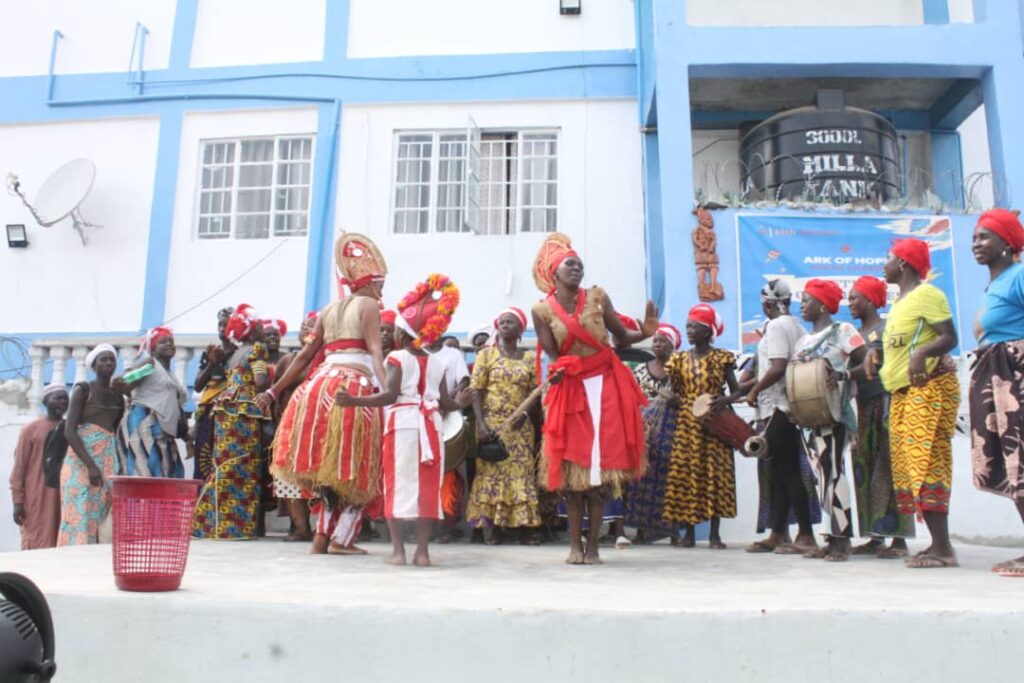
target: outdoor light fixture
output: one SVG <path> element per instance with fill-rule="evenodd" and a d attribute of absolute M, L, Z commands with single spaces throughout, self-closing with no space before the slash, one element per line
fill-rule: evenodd
<path fill-rule="evenodd" d="M 28 246 L 27 232 L 24 224 L 7 224 L 6 227 L 8 246 L 11 248 L 23 248 Z"/>
<path fill-rule="evenodd" d="M 582 0 L 559 0 L 560 4 L 560 14 L 565 15 L 577 15 L 581 14 L 582 8 Z"/>

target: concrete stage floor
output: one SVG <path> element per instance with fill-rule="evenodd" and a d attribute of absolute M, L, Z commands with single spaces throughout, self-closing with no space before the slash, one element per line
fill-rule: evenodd
<path fill-rule="evenodd" d="M 931 680 L 1020 680 L 1018 649 L 1024 641 L 1024 581 L 1000 577 L 988 571 L 994 562 L 1021 554 L 1021 549 L 959 545 L 961 569 L 908 570 L 898 561 L 856 558 L 842 565 L 794 557 L 746 554 L 735 540 L 728 551 L 680 550 L 661 544 L 627 550 L 602 549 L 602 567 L 566 566 L 566 545 L 488 547 L 463 543 L 431 547 L 435 568 L 391 567 L 382 563 L 389 545 L 369 543 L 370 557 L 309 556 L 305 545 L 285 544 L 274 538 L 257 542 L 194 542 L 182 590 L 160 594 L 125 593 L 114 588 L 109 545 L 0 554 L 0 569 L 26 574 L 43 589 L 55 614 L 59 682 L 172 681 L 504 681 L 800 681 Z"/>

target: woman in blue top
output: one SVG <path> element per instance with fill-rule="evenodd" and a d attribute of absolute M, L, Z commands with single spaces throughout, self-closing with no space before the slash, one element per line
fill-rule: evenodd
<path fill-rule="evenodd" d="M 974 482 L 977 488 L 1011 498 L 1024 522 L 1024 267 L 1018 261 L 1024 245 L 1024 229 L 1015 212 L 1002 209 L 993 209 L 980 216 L 973 237 L 972 251 L 977 262 L 988 267 L 990 277 L 974 327 L 979 346 L 971 380 L 969 399 L 971 418 L 971 448 Z M 1024 577 L 1024 556 L 996 564 L 992 570 L 1004 576 Z"/>

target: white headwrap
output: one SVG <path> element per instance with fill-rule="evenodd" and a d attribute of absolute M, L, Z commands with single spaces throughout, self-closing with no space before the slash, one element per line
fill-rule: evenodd
<path fill-rule="evenodd" d="M 484 333 L 488 338 L 485 346 L 491 344 L 494 340 L 496 336 L 496 331 L 494 328 L 493 324 L 486 324 L 473 329 L 468 336 L 468 341 L 471 346 L 475 338 Z"/>
<path fill-rule="evenodd" d="M 117 359 L 117 351 L 112 345 L 104 343 L 93 348 L 86 356 L 85 361 L 87 367 L 92 368 L 94 363 L 98 356 L 105 352 L 111 352 Z"/>
<path fill-rule="evenodd" d="M 59 383 L 51 383 L 43 388 L 42 393 L 42 398 L 44 399 L 48 396 L 55 393 L 59 392 L 63 392 L 67 393 L 67 388 L 65 384 Z"/>

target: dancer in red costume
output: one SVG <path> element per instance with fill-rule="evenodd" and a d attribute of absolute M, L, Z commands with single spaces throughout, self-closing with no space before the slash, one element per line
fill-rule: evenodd
<path fill-rule="evenodd" d="M 597 546 L 606 487 L 634 480 L 643 474 L 645 463 L 645 432 L 640 408 L 648 403 L 631 372 L 616 356 L 608 341 L 609 331 L 620 345 L 634 344 L 653 335 L 659 326 L 658 312 L 653 302 L 648 302 L 642 327 L 638 332 L 625 329 L 609 297 L 601 287 L 582 288 L 583 263 L 566 236 L 554 232 L 544 243 L 534 263 L 534 281 L 547 298 L 533 305 L 533 319 L 540 346 L 552 361 L 549 370 L 552 385 L 545 399 L 544 449 L 540 472 L 541 484 L 549 490 L 563 492 L 567 501 L 570 538 L 569 564 L 601 564 Z M 591 521 L 585 550 L 581 540 L 583 514 L 585 505 Z"/>
<path fill-rule="evenodd" d="M 334 396 L 341 389 L 354 396 L 366 396 L 379 391 L 380 381 L 385 375 L 381 350 L 380 325 L 380 300 L 387 270 L 383 257 L 368 237 L 348 232 L 338 239 L 334 248 L 340 286 L 351 291 L 321 310 L 309 343 L 305 345 L 287 369 L 259 399 L 265 406 L 305 376 L 305 381 L 296 388 L 282 414 L 275 439 L 272 472 L 275 477 L 316 492 L 327 505 L 321 508 L 311 553 L 366 554 L 354 544 L 363 521 L 361 508 L 377 495 L 381 444 L 381 411 L 377 408 L 335 407 Z"/>

